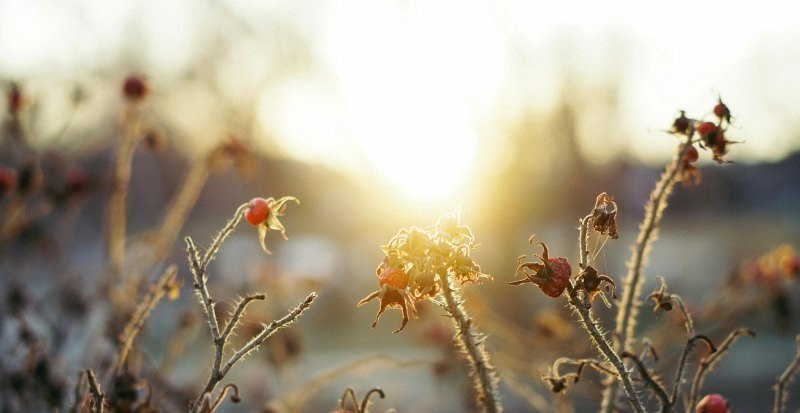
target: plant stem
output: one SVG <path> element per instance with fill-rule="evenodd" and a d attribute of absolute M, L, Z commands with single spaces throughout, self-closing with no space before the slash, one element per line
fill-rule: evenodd
<path fill-rule="evenodd" d="M 645 210 L 645 217 L 640 227 L 632 257 L 628 264 L 628 272 L 624 282 L 625 289 L 613 336 L 614 348 L 618 351 L 629 351 L 633 340 L 640 295 L 643 282 L 643 271 L 651 245 L 657 237 L 658 227 L 672 189 L 678 181 L 682 158 L 691 145 L 691 134 L 680 146 L 677 154 L 668 165 L 653 190 L 651 194 Z M 604 389 L 601 413 L 610 413 L 613 409 L 613 400 L 616 394 L 616 382 L 612 382 Z"/>
<path fill-rule="evenodd" d="M 478 404 L 484 413 L 499 413 L 503 410 L 498 398 L 497 380 L 494 368 L 490 363 L 489 356 L 485 349 L 483 339 L 473 326 L 472 320 L 467 314 L 463 306 L 462 299 L 458 291 L 452 287 L 449 277 L 442 277 L 442 293 L 445 299 L 448 311 L 452 317 L 457 330 L 456 341 L 459 347 L 465 352 L 470 368 L 470 375 L 473 379 L 477 395 Z"/>
<path fill-rule="evenodd" d="M 126 223 L 126 203 L 132 167 L 132 160 L 136 146 L 141 138 L 141 127 L 136 107 L 130 107 L 126 117 L 123 136 L 115 155 L 114 170 L 107 212 L 108 250 L 109 269 L 112 281 L 120 276 L 124 265 L 125 253 Z"/>
<path fill-rule="evenodd" d="M 779 377 L 775 385 L 775 396 L 773 409 L 773 413 L 782 413 L 784 409 L 787 396 L 785 393 L 785 387 L 790 381 L 792 377 L 800 366 L 800 335 L 796 336 L 797 344 L 797 351 L 795 356 L 787 368 Z"/>
<path fill-rule="evenodd" d="M 727 337 L 713 353 L 701 360 L 693 380 L 690 392 L 688 412 L 694 412 L 699 395 L 699 391 L 703 384 L 705 377 L 713 368 L 718 361 L 726 354 L 730 347 L 740 335 L 749 335 L 754 338 L 756 334 L 745 328 L 738 328 L 730 333 Z"/>
<path fill-rule="evenodd" d="M 619 380 L 622 384 L 629 401 L 637 413 L 644 413 L 645 410 L 633 386 L 629 373 L 626 369 L 622 360 L 619 356 L 612 348 L 598 327 L 597 322 L 592 316 L 590 309 L 582 305 L 576 291 L 574 285 L 570 282 L 567 288 L 568 292 L 568 299 L 570 304 L 579 315 L 583 326 L 590 336 L 597 349 L 613 366 Z"/>

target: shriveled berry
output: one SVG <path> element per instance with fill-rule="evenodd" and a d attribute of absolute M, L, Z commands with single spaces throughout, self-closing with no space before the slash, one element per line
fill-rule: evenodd
<path fill-rule="evenodd" d="M 553 298 L 558 297 L 562 294 L 570 282 L 571 272 L 571 267 L 566 257 L 549 257 L 549 253 L 546 245 L 542 242 L 536 243 L 541 246 L 543 251 L 541 256 L 537 256 L 541 262 L 530 262 L 520 263 L 515 274 L 523 273 L 525 278 L 509 282 L 508 285 L 519 285 L 527 283 L 532 283 L 539 287 L 545 294 Z M 531 237 L 531 243 L 533 243 L 533 237 Z"/>
<path fill-rule="evenodd" d="M 17 174 L 15 170 L 6 166 L 0 165 L 0 196 L 1 196 L 14 190 L 17 184 Z"/>
<path fill-rule="evenodd" d="M 685 111 L 681 111 L 679 117 L 674 120 L 672 127 L 672 132 L 677 133 L 686 134 L 689 129 L 690 123 L 690 119 L 685 116 Z"/>
<path fill-rule="evenodd" d="M 696 408 L 695 413 L 728 413 L 728 403 L 726 399 L 722 396 L 718 394 L 709 394 L 704 397 L 699 403 Z"/>
<path fill-rule="evenodd" d="M 714 107 L 713 111 L 716 116 L 725 121 L 730 122 L 731 117 L 731 113 L 728 107 L 722 101 L 718 101 L 720 102 Z"/>
<path fill-rule="evenodd" d="M 402 290 L 406 288 L 409 282 L 409 278 L 407 274 L 402 269 L 395 267 L 390 267 L 382 270 L 378 277 L 380 286 L 388 285 L 396 289 Z"/>
<path fill-rule="evenodd" d="M 686 151 L 683 156 L 682 160 L 684 164 L 692 164 L 698 161 L 699 157 L 698 151 L 697 150 L 694 146 L 690 146 Z"/>
<path fill-rule="evenodd" d="M 123 94 L 128 100 L 133 101 L 140 101 L 147 95 L 148 89 L 147 83 L 143 77 L 135 75 L 130 75 L 124 80 L 123 87 Z"/>
<path fill-rule="evenodd" d="M 252 226 L 257 226 L 264 222 L 269 214 L 270 210 L 269 206 L 267 202 L 264 198 L 257 197 L 252 199 L 248 204 L 248 206 L 245 212 L 245 218 Z"/>
<path fill-rule="evenodd" d="M 571 274 L 571 267 L 566 257 L 552 257 L 547 260 L 551 274 L 549 279 L 541 284 L 540 287 L 545 294 L 553 298 L 560 296 L 568 285 Z"/>

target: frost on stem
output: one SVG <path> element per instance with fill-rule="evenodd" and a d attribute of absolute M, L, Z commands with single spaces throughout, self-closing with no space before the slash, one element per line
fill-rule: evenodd
<path fill-rule="evenodd" d="M 673 123 L 670 133 L 677 135 L 683 139 L 673 160 L 668 164 L 652 192 L 645 208 L 645 215 L 640 227 L 636 242 L 632 248 L 632 256 L 628 263 L 628 273 L 624 281 L 624 290 L 613 336 L 614 349 L 618 351 L 630 351 L 633 342 L 643 279 L 643 272 L 652 244 L 656 240 L 660 221 L 667 204 L 667 200 L 675 184 L 682 181 L 686 183 L 699 183 L 699 173 L 691 165 L 695 160 L 693 143 L 701 141 L 701 149 L 711 149 L 714 161 L 725 163 L 723 157 L 727 152 L 727 144 L 734 143 L 724 138 L 725 126 L 730 123 L 730 116 L 718 116 L 718 123 L 704 122 L 686 117 L 683 111 L 680 116 Z M 604 389 L 601 413 L 610 413 L 614 408 L 613 404 L 617 391 L 616 382 L 612 382 Z M 725 105 L 726 112 L 730 113 Z"/>
<path fill-rule="evenodd" d="M 453 320 L 456 330 L 456 343 L 465 354 L 477 393 L 477 403 L 484 412 L 493 413 L 503 411 L 498 398 L 496 374 L 485 350 L 483 341 L 486 337 L 479 333 L 464 308 L 460 290 L 466 283 L 479 283 L 492 277 L 481 272 L 481 268 L 470 256 L 471 250 L 477 247 L 474 236 L 468 226 L 460 224 L 458 213 L 443 215 L 430 230 L 413 227 L 401 230 L 382 249 L 385 255 L 376 272 L 378 278 L 379 290 L 372 292 L 357 304 L 361 306 L 376 298 L 380 298 L 380 305 L 373 327 L 375 327 L 386 308 L 396 307 L 401 309 L 403 314 L 402 324 L 395 332 L 400 332 L 409 320 L 409 316 L 416 316 L 416 302 L 427 299 L 433 301 L 447 311 Z"/>
<path fill-rule="evenodd" d="M 212 411 L 220 404 L 226 391 L 231 385 L 225 387 L 213 403 L 212 396 L 217 384 L 222 381 L 231 368 L 245 356 L 255 351 L 276 331 L 293 323 L 302 313 L 306 311 L 317 297 L 315 292 L 310 293 L 303 302 L 291 310 L 283 317 L 263 325 L 262 330 L 224 361 L 224 351 L 230 337 L 244 315 L 247 306 L 254 301 L 265 300 L 265 294 L 252 294 L 240 300 L 226 325 L 221 329 L 214 308 L 216 302 L 211 296 L 207 287 L 207 267 L 221 248 L 222 244 L 236 228 L 249 204 L 243 204 L 236 211 L 234 216 L 216 236 L 204 255 L 189 236 L 185 239 L 190 270 L 193 276 L 194 288 L 207 318 L 215 351 L 210 376 L 204 388 L 192 406 L 191 412 Z M 234 397 L 238 399 L 238 389 L 234 386 Z"/>
<path fill-rule="evenodd" d="M 578 315 L 582 325 L 589 335 L 592 342 L 599 352 L 613 367 L 613 371 L 622 384 L 631 406 L 640 413 L 645 411 L 632 382 L 630 374 L 619 355 L 612 348 L 591 311 L 591 297 L 598 292 L 601 282 L 608 282 L 610 287 L 615 284 L 610 277 L 601 278 L 588 263 L 589 252 L 587 246 L 589 223 L 599 216 L 603 221 L 603 225 L 593 227 L 598 233 L 611 232 L 611 224 L 616 219 L 616 205 L 611 197 L 604 193 L 599 196 L 592 212 L 580 221 L 579 234 L 579 246 L 580 266 L 584 270 L 574 282 L 571 278 L 571 268 L 566 258 L 562 257 L 550 258 L 545 243 L 539 243 L 543 249 L 543 256 L 537 256 L 542 263 L 522 263 L 518 266 L 517 273 L 522 272 L 526 279 L 508 283 L 514 286 L 528 282 L 536 284 L 548 295 L 556 298 L 566 289 L 569 304 Z M 550 294 L 554 289 L 546 287 L 558 284 L 560 290 L 555 294 Z"/>

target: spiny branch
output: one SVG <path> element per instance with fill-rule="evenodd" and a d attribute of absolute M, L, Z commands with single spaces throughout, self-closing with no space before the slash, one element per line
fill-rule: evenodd
<path fill-rule="evenodd" d="M 708 347 L 710 353 L 715 353 L 717 349 L 709 338 L 703 335 L 696 335 L 688 340 L 679 360 L 679 364 L 676 373 L 670 398 L 670 404 L 674 406 L 678 399 L 678 395 L 682 382 L 683 371 L 685 370 L 686 362 L 688 355 L 693 348 L 695 342 L 699 340 L 704 342 Z"/>
<path fill-rule="evenodd" d="M 639 373 L 646 385 L 651 388 L 656 395 L 660 399 L 662 410 L 661 408 L 662 413 L 669 413 L 671 406 L 671 402 L 665 390 L 658 382 L 654 380 L 641 360 L 635 355 L 629 352 L 624 351 L 619 355 L 623 358 L 633 360 L 639 371 Z"/>
<path fill-rule="evenodd" d="M 104 399 L 105 397 L 97 381 L 96 377 L 94 373 L 91 369 L 87 369 L 86 373 L 88 380 L 89 386 L 89 390 L 92 395 L 93 400 L 91 410 L 94 413 L 103 413 L 104 409 Z"/>
<path fill-rule="evenodd" d="M 614 349 L 620 351 L 629 349 L 633 336 L 640 292 L 643 279 L 643 271 L 651 245 L 656 239 L 660 220 L 667 205 L 667 200 L 680 175 L 681 161 L 691 145 L 693 134 L 690 134 L 681 145 L 677 154 L 668 165 L 653 190 L 645 210 L 645 217 L 641 225 L 631 259 L 628 264 L 628 273 L 624 282 L 625 287 L 613 337 Z M 601 412 L 610 413 L 613 408 L 613 400 L 616 394 L 616 383 L 611 381 L 604 391 Z"/>

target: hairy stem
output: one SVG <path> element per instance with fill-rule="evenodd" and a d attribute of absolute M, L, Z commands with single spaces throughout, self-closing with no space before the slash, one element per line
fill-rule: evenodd
<path fill-rule="evenodd" d="M 570 282 L 567 288 L 568 292 L 568 299 L 570 304 L 579 315 L 583 326 L 589 334 L 592 341 L 600 353 L 613 365 L 616 375 L 621 383 L 630 403 L 637 413 L 644 413 L 645 410 L 633 386 L 630 376 L 621 358 L 612 348 L 597 325 L 597 321 L 592 316 L 590 308 L 586 308 L 581 303 L 574 285 Z"/>
<path fill-rule="evenodd" d="M 685 369 L 687 357 L 693 348 L 696 341 L 700 340 L 706 343 L 711 353 L 718 351 L 710 339 L 702 335 L 696 335 L 688 340 L 681 355 L 676 373 L 670 398 L 670 404 L 674 406 L 677 401 L 679 392 L 682 382 L 683 373 Z"/>
<path fill-rule="evenodd" d="M 623 358 L 632 360 L 636 366 L 642 379 L 648 387 L 650 387 L 659 399 L 661 404 L 661 413 L 669 413 L 671 407 L 671 403 L 664 388 L 656 381 L 652 378 L 643 362 L 635 355 L 629 352 L 623 352 L 619 355 Z"/>
<path fill-rule="evenodd" d="M 692 137 L 690 135 L 680 146 L 677 154 L 667 166 L 660 179 L 655 186 L 651 194 L 645 210 L 645 216 L 634 246 L 631 259 L 628 264 L 628 272 L 624 282 L 625 288 L 613 336 L 614 348 L 618 351 L 629 351 L 632 343 L 643 281 L 643 271 L 650 248 L 657 237 L 658 227 L 672 189 L 679 179 L 681 160 L 691 144 Z M 616 382 L 611 382 L 604 391 L 601 413 L 610 413 L 613 409 L 613 400 L 616 394 Z"/>
<path fill-rule="evenodd" d="M 452 317 L 457 331 L 456 340 L 458 345 L 466 355 L 477 394 L 477 401 L 483 412 L 488 413 L 498 413 L 503 411 L 498 397 L 497 380 L 494 368 L 491 364 L 483 342 L 485 338 L 474 328 L 472 320 L 465 311 L 461 297 L 458 291 L 453 288 L 449 277 L 442 277 L 442 292 L 449 312 Z"/>
<path fill-rule="evenodd" d="M 775 392 L 775 396 L 773 409 L 773 413 L 782 413 L 784 409 L 786 400 L 788 396 L 784 390 L 800 366 L 800 335 L 796 336 L 797 344 L 797 351 L 795 356 L 787 368 L 778 378 L 774 388 Z"/>

